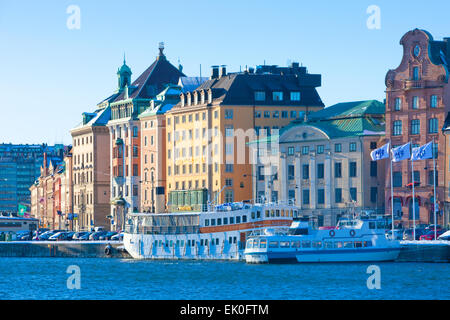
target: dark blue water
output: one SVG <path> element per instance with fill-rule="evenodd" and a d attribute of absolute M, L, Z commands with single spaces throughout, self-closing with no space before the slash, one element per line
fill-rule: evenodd
<path fill-rule="evenodd" d="M 186 261 L 180 262 L 164 261 L 145 261 L 110 259 L 29 258 L 0 258 L 0 299 L 189 299 L 327 299 L 450 299 L 450 264 L 402 263 L 377 263 L 381 271 L 381 289 L 368 290 L 367 285 L 367 268 L 371 263 L 335 264 L 263 265 L 250 265 L 234 262 L 204 262 Z M 77 265 L 80 269 L 80 289 L 67 289 L 67 280 L 70 275 L 65 272 L 70 265 Z"/>

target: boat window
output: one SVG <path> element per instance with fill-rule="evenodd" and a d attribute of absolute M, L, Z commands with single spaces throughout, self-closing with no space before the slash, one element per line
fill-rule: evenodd
<path fill-rule="evenodd" d="M 159 247 L 162 247 L 162 240 L 159 240 Z"/>
<path fill-rule="evenodd" d="M 165 245 L 165 247 L 168 247 L 169 243 L 168 240 L 166 240 Z"/>
<path fill-rule="evenodd" d="M 274 217 L 275 215 L 275 214 L 274 210 L 271 210 L 271 217 Z"/>
<path fill-rule="evenodd" d="M 219 245 L 219 238 L 216 238 L 216 245 Z"/>
<path fill-rule="evenodd" d="M 280 217 L 280 211 L 278 208 L 276 211 L 276 217 Z"/>
<path fill-rule="evenodd" d="M 356 243 L 355 241 L 355 248 L 361 248 L 362 246 L 362 242 L 361 241 L 357 241 Z"/>
<path fill-rule="evenodd" d="M 240 216 L 237 216 L 236 218 L 236 222 L 237 224 L 240 223 L 240 218 L 241 220 Z"/>
<path fill-rule="evenodd" d="M 217 225 L 221 225 L 222 224 L 222 220 L 223 219 L 219 218 L 217 220 Z"/>
<path fill-rule="evenodd" d="M 181 247 L 184 247 L 184 240 L 181 240 L 180 243 L 181 243 Z"/>
<path fill-rule="evenodd" d="M 205 226 L 209 226 L 209 219 L 205 219 Z"/>
<path fill-rule="evenodd" d="M 215 226 L 215 221 L 216 223 L 215 219 L 211 219 L 211 226 Z"/>
<path fill-rule="evenodd" d="M 307 240 L 309 241 L 302 241 L 302 248 L 311 248 L 311 241 Z"/>
<path fill-rule="evenodd" d="M 378 221 L 377 224 L 377 229 L 385 229 L 385 225 L 384 221 Z"/>
<path fill-rule="evenodd" d="M 375 222 L 371 221 L 373 222 L 369 222 L 369 229 L 375 229 Z"/>
<path fill-rule="evenodd" d="M 281 241 L 280 243 L 280 247 L 283 248 L 289 248 L 290 246 L 290 241 Z"/>
<path fill-rule="evenodd" d="M 237 241 L 237 237 L 233 237 L 233 242 L 235 245 Z"/>
<path fill-rule="evenodd" d="M 170 240 L 170 247 L 173 247 L 173 240 Z"/>
<path fill-rule="evenodd" d="M 292 241 L 291 247 L 292 246 L 294 248 L 300 248 L 300 241 Z"/>
<path fill-rule="evenodd" d="M 285 215 L 285 211 L 283 210 L 281 210 L 281 216 L 284 217 Z"/>
<path fill-rule="evenodd" d="M 205 246 L 208 246 L 208 239 L 205 239 Z"/>
<path fill-rule="evenodd" d="M 223 223 L 224 225 L 228 224 L 228 218 L 223 218 Z"/>
<path fill-rule="evenodd" d="M 349 241 L 350 242 L 344 242 L 344 248 L 353 248 L 353 242 Z"/>
<path fill-rule="evenodd" d="M 290 210 L 290 217 L 293 217 L 293 212 L 294 211 Z"/>
<path fill-rule="evenodd" d="M 243 216 L 242 217 L 242 221 L 243 223 L 247 222 L 247 216 L 245 215 Z"/>
<path fill-rule="evenodd" d="M 201 239 L 200 244 L 200 246 L 203 246 L 203 239 Z"/>
<path fill-rule="evenodd" d="M 257 211 L 256 217 L 259 219 L 261 218 L 261 211 Z"/>
<path fill-rule="evenodd" d="M 314 241 L 313 243 L 313 247 L 316 248 L 322 248 L 322 242 L 320 241 Z"/>
<path fill-rule="evenodd" d="M 337 241 L 335 242 L 334 243 L 334 247 L 337 248 L 343 248 L 343 243 L 341 241 Z"/>
<path fill-rule="evenodd" d="M 260 242 L 260 248 L 266 248 L 267 246 L 267 240 L 265 239 L 261 239 Z"/>
<path fill-rule="evenodd" d="M 232 237 L 229 237 L 229 242 L 231 245 L 232 241 Z"/>
<path fill-rule="evenodd" d="M 372 242 L 370 241 L 364 241 L 364 247 L 372 247 Z"/>
<path fill-rule="evenodd" d="M 278 248 L 279 244 L 278 241 L 269 241 L 269 248 Z"/>
<path fill-rule="evenodd" d="M 234 224 L 234 217 L 230 217 L 230 224 Z"/>
<path fill-rule="evenodd" d="M 265 216 L 266 218 L 269 217 L 269 210 L 265 210 Z"/>
<path fill-rule="evenodd" d="M 253 240 L 248 240 L 247 243 L 246 247 L 249 249 L 252 249 L 253 247 Z"/>
<path fill-rule="evenodd" d="M 294 209 L 293 214 L 294 217 L 298 217 L 298 212 L 299 211 L 295 210 Z"/>
<path fill-rule="evenodd" d="M 156 239 L 154 242 L 154 246 L 157 247 L 158 246 L 158 242 Z"/>
<path fill-rule="evenodd" d="M 255 215 L 256 216 L 254 211 L 253 213 L 252 211 L 251 215 L 251 219 L 255 219 Z"/>
<path fill-rule="evenodd" d="M 325 241 L 324 244 L 324 248 L 331 249 L 329 248 L 333 248 L 333 242 L 329 241 Z"/>

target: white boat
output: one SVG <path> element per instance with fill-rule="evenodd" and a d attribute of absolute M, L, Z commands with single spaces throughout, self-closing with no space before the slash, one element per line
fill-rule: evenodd
<path fill-rule="evenodd" d="M 386 222 L 383 218 L 347 218 L 341 219 L 336 227 L 313 229 L 308 218 L 302 218 L 293 222 L 290 228 L 282 230 L 265 230 L 259 234 L 249 235 L 244 253 L 246 263 L 298 263 L 307 262 L 311 263 L 318 262 L 358 262 L 381 261 L 392 261 L 396 259 L 400 251 L 400 242 L 386 237 Z"/>
<path fill-rule="evenodd" d="M 138 259 L 195 259 L 218 260 L 242 260 L 247 236 L 252 232 L 270 227 L 275 229 L 289 227 L 298 215 L 298 209 L 294 206 L 279 204 L 270 204 L 231 203 L 214 207 L 204 212 L 190 212 L 154 214 L 140 213 L 128 215 L 124 235 L 124 246 L 132 257 Z"/>

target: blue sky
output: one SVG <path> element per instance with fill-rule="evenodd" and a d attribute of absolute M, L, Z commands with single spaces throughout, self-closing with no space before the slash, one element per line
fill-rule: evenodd
<path fill-rule="evenodd" d="M 267 1 L 263 0 L 192 1 L 81 1 L 42 1 L 0 0 L 0 60 L 1 64 L 0 83 L 0 142 L 25 143 L 72 143 L 69 130 L 81 121 L 81 112 L 94 110 L 96 104 L 115 90 L 117 85 L 116 70 L 121 65 L 124 51 L 134 79 L 153 62 L 158 52 L 158 43 L 164 40 L 168 59 L 176 66 L 179 60 L 188 76 L 198 76 L 200 64 L 203 76 L 210 75 L 210 65 L 225 64 L 229 71 L 265 63 L 284 66 L 290 61 L 297 61 L 308 67 L 309 72 L 322 74 L 322 86 L 318 91 L 327 106 L 338 102 L 369 99 L 384 99 L 384 79 L 387 71 L 398 66 L 403 51 L 398 42 L 403 34 L 416 27 L 426 29 L 438 40 L 450 35 L 450 1 L 395 1 L 373 0 L 314 1 L 292 0 Z M 81 29 L 69 30 L 65 24 L 69 16 L 66 12 L 68 5 L 78 5 L 81 13 Z M 370 5 L 377 5 L 381 11 L 381 30 L 367 29 L 366 22 L 370 15 L 365 12 Z"/>

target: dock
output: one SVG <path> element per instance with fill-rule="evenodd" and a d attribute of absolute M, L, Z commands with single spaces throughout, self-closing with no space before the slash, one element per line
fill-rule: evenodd
<path fill-rule="evenodd" d="M 131 258 L 124 248 L 122 241 L 9 241 L 5 242 L 0 242 L 0 257 L 60 257 L 83 258 Z"/>
<path fill-rule="evenodd" d="M 438 240 L 436 241 L 401 241 L 401 250 L 399 256 L 396 261 L 401 262 L 450 262 L 450 241 L 442 241 Z"/>

